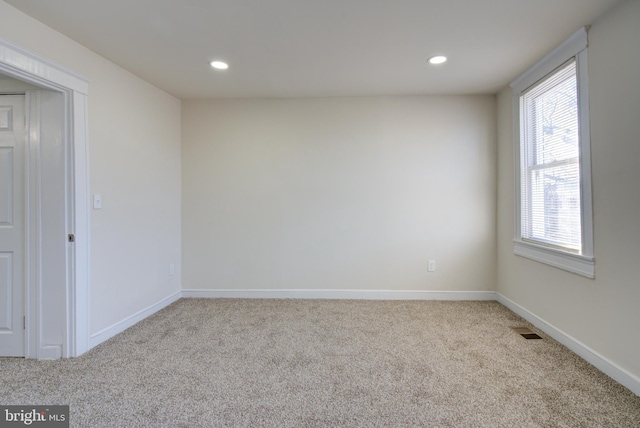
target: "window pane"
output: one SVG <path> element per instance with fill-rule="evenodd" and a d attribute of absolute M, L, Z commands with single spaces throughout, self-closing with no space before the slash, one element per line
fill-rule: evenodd
<path fill-rule="evenodd" d="M 523 95 L 521 164 L 522 237 L 580 252 L 581 247 L 581 234 L 578 105 L 575 61 L 573 60 L 544 80 L 538 83 Z"/>
<path fill-rule="evenodd" d="M 531 214 L 530 218 L 531 226 L 529 238 L 535 239 L 549 243 L 577 250 L 581 249 L 580 198 L 578 176 L 578 163 L 531 171 L 530 181 L 531 185 Z"/>

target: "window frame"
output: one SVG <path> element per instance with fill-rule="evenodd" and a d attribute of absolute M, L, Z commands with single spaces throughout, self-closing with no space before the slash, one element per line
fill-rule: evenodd
<path fill-rule="evenodd" d="M 595 262 L 593 248 L 593 217 L 591 176 L 590 131 L 588 87 L 588 48 L 587 27 L 583 27 L 518 78 L 510 85 L 513 91 L 513 111 L 515 180 L 515 227 L 513 245 L 514 254 L 534 260 L 590 278 L 595 278 Z M 580 197 L 581 231 L 582 247 L 578 253 L 528 240 L 522 236 L 521 163 L 521 135 L 520 131 L 521 113 L 521 96 L 533 86 L 553 73 L 560 67 L 575 58 L 576 66 L 578 101 L 579 139 Z"/>

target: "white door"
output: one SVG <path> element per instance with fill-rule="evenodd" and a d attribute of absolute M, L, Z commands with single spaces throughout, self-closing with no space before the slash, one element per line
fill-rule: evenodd
<path fill-rule="evenodd" d="M 25 145 L 24 95 L 0 95 L 0 356 L 24 357 L 25 353 L 24 343 L 25 339 L 24 320 L 24 257 L 25 235 L 25 200 L 24 177 Z"/>

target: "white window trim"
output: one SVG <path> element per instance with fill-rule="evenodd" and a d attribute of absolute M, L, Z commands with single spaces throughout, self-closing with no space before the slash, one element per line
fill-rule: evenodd
<path fill-rule="evenodd" d="M 595 278 L 595 262 L 593 248 L 593 218 L 591 176 L 590 136 L 588 86 L 587 27 L 583 27 L 575 33 L 512 83 L 513 95 L 513 121 L 515 148 L 514 152 L 515 170 L 515 227 L 514 254 L 528 258 L 590 278 Z M 576 63 L 579 104 L 580 140 L 580 148 L 582 248 L 580 255 L 537 244 L 523 239 L 521 224 L 521 210 L 520 131 L 520 96 L 529 88 L 555 70 L 567 61 L 575 57 Z"/>

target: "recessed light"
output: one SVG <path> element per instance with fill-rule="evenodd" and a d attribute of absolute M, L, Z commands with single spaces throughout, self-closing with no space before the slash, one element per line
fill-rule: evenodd
<path fill-rule="evenodd" d="M 224 70 L 229 68 L 227 67 L 229 67 L 227 63 L 220 61 L 211 61 L 210 63 L 211 67 L 216 68 L 214 69 Z"/>
<path fill-rule="evenodd" d="M 429 57 L 428 62 L 431 64 L 438 65 L 436 64 L 441 64 L 447 61 L 447 58 L 444 56 L 434 56 L 430 58 Z"/>

